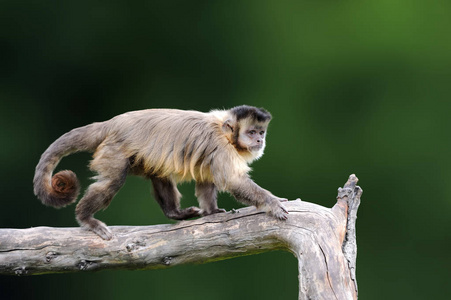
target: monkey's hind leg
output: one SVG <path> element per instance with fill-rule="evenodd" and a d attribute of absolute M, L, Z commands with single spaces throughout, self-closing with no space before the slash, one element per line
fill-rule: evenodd
<path fill-rule="evenodd" d="M 122 158 L 109 156 L 105 157 L 98 156 L 91 162 L 91 169 L 98 172 L 99 176 L 94 177 L 98 180 L 89 186 L 85 194 L 78 204 L 75 211 L 77 220 L 80 225 L 85 228 L 92 231 L 105 240 L 109 240 L 114 236 L 105 223 L 98 220 L 93 217 L 95 213 L 102 209 L 106 209 L 115 195 L 124 184 L 128 171 L 128 160 Z"/>
<path fill-rule="evenodd" d="M 201 210 L 197 207 L 191 207 L 183 209 L 180 208 L 180 201 L 181 195 L 177 189 L 175 184 L 172 180 L 168 179 L 164 179 L 153 176 L 149 179 L 151 179 L 153 187 L 154 193 L 155 198 L 161 207 L 164 213 L 168 218 L 178 220 L 183 220 L 195 217 L 201 216 Z"/>
<path fill-rule="evenodd" d="M 212 214 L 226 212 L 226 209 L 219 209 L 217 205 L 217 190 L 216 186 L 212 183 L 208 183 L 196 182 L 195 193 L 199 203 L 201 209 L 204 216 Z"/>

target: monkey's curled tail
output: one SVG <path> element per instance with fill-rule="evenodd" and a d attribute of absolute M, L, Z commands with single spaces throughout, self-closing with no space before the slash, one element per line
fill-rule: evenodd
<path fill-rule="evenodd" d="M 106 134 L 101 123 L 93 123 L 93 124 L 74 129 L 63 135 L 50 145 L 46 151 L 42 155 L 36 168 L 33 182 L 34 184 L 34 194 L 41 200 L 43 204 L 57 208 L 63 207 L 76 201 L 80 190 L 80 185 L 75 173 L 69 170 L 61 171 L 52 176 L 53 171 L 63 157 L 76 152 L 83 151 L 94 151 L 103 140 Z"/>

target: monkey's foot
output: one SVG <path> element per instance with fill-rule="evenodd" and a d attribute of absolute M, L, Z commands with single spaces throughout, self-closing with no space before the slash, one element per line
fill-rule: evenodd
<path fill-rule="evenodd" d="M 111 240 L 113 238 L 113 234 L 110 229 L 107 228 L 109 227 L 99 227 L 92 230 L 92 231 L 101 237 L 102 239 L 107 240 Z"/>
<path fill-rule="evenodd" d="M 224 213 L 227 211 L 224 209 L 220 209 L 218 208 L 211 211 L 212 212 L 203 211 L 202 215 L 205 216 L 214 214 L 219 213 Z"/>
<path fill-rule="evenodd" d="M 187 216 L 185 217 L 188 218 L 198 217 L 202 215 L 201 211 L 203 211 L 200 208 L 193 206 L 182 210 L 181 213 Z"/>
<path fill-rule="evenodd" d="M 183 220 L 191 218 L 196 217 L 202 216 L 202 211 L 200 208 L 193 206 L 180 210 L 178 210 L 169 212 L 166 214 L 169 218 L 177 220 Z"/>
<path fill-rule="evenodd" d="M 110 240 L 113 238 L 113 234 L 111 230 L 106 226 L 106 224 L 96 219 L 93 218 L 81 224 L 85 229 L 92 231 L 105 240 Z"/>

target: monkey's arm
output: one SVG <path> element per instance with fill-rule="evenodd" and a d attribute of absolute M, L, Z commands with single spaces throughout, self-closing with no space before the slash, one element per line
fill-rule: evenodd
<path fill-rule="evenodd" d="M 288 212 L 281 202 L 287 201 L 287 199 L 279 198 L 273 195 L 273 194 L 259 186 L 247 176 L 243 176 L 232 183 L 229 191 L 237 200 L 245 204 L 250 205 L 254 205 L 259 209 L 266 212 L 280 220 L 286 220 L 288 216 Z"/>

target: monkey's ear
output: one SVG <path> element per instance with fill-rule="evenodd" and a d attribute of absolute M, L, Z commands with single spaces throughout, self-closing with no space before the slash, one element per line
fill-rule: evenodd
<path fill-rule="evenodd" d="M 234 132 L 234 128 L 233 125 L 232 120 L 229 119 L 225 121 L 222 126 L 223 131 L 227 133 L 232 133 Z"/>

